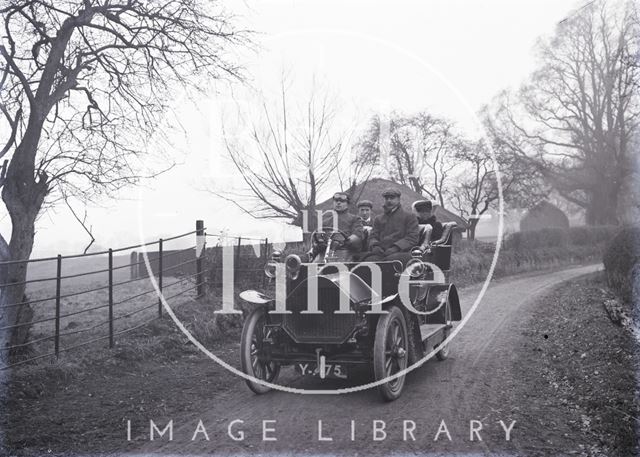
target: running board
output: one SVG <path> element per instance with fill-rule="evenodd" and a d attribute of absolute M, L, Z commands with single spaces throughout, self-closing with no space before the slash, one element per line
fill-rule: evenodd
<path fill-rule="evenodd" d="M 450 325 L 440 324 L 421 324 L 420 327 L 421 338 L 423 345 L 423 349 L 428 352 L 429 352 L 444 339 L 445 334 L 445 330 L 452 327 Z"/>

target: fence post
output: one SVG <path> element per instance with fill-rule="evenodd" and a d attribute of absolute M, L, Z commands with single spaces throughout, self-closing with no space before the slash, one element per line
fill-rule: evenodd
<path fill-rule="evenodd" d="M 57 359 L 59 357 L 60 335 L 60 307 L 61 285 L 61 270 L 62 256 L 58 253 L 57 260 L 56 290 L 55 320 L 55 354 Z"/>
<path fill-rule="evenodd" d="M 138 278 L 139 277 L 138 270 L 139 265 L 138 264 L 138 256 L 136 251 L 132 251 L 130 255 L 130 279 L 133 280 Z"/>
<path fill-rule="evenodd" d="M 234 267 L 235 271 L 234 273 L 236 278 L 240 277 L 238 275 L 240 271 L 240 257 L 241 243 L 242 237 L 238 237 L 238 243 L 236 248 L 235 257 Z"/>
<path fill-rule="evenodd" d="M 197 247 L 196 248 L 196 296 L 200 297 L 204 295 L 204 280 L 202 259 L 204 253 L 204 249 L 199 254 L 197 251 Z M 196 247 L 199 242 L 199 238 L 204 236 L 204 220 L 196 220 Z"/>
<path fill-rule="evenodd" d="M 113 348 L 114 344 L 113 319 L 113 252 L 111 248 L 109 248 L 108 257 L 109 270 L 108 273 L 108 289 L 109 311 L 109 347 Z"/>
<path fill-rule="evenodd" d="M 265 238 L 264 245 L 264 263 L 265 263 L 269 261 L 268 256 L 268 238 Z M 266 274 L 262 274 L 262 279 L 263 279 L 262 284 L 263 290 L 266 286 L 266 282 L 267 278 Z"/>
<path fill-rule="evenodd" d="M 162 298 L 161 300 L 163 285 L 163 240 L 164 239 L 160 238 L 158 248 L 159 255 L 158 268 L 158 283 L 160 294 L 158 301 L 158 309 L 159 317 L 162 317 Z"/>

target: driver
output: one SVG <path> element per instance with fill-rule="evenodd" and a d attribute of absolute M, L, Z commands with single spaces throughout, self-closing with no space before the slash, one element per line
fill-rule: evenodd
<path fill-rule="evenodd" d="M 387 188 L 382 194 L 384 201 L 383 207 L 384 213 L 375 217 L 372 231 L 369 238 L 370 253 L 364 256 L 363 261 L 393 260 L 401 260 L 405 265 L 411 256 L 409 250 L 418 244 L 419 236 L 419 227 L 417 217 L 401 208 L 400 201 L 401 192 L 394 188 Z"/>
<path fill-rule="evenodd" d="M 356 252 L 360 251 L 362 241 L 364 237 L 362 220 L 357 216 L 348 211 L 350 199 L 349 194 L 342 192 L 336 192 L 333 197 L 333 211 L 324 211 L 322 217 L 322 227 L 333 227 L 340 231 L 344 232 L 347 237 L 343 247 L 352 252 Z M 334 224 L 334 213 L 337 217 L 337 223 Z"/>

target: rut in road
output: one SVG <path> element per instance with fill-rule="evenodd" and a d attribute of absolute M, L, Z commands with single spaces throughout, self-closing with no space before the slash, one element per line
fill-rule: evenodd
<path fill-rule="evenodd" d="M 375 389 L 340 395 L 301 395 L 275 391 L 259 396 L 252 394 L 241 379 L 222 394 L 202 399 L 202 410 L 180 420 L 174 418 L 173 442 L 165 440 L 150 442 L 140 449 L 141 454 L 157 453 L 186 454 L 272 453 L 280 455 L 305 453 L 363 455 L 406 453 L 486 452 L 494 446 L 504 446 L 504 431 L 498 420 L 509 426 L 508 405 L 499 412 L 490 406 L 501 403 L 501 383 L 510 375 L 507 363 L 511 349 L 520 335 L 511 327 L 543 293 L 561 282 L 602 269 L 602 265 L 590 265 L 551 272 L 527 274 L 493 282 L 470 319 L 451 343 L 451 354 L 445 362 L 431 360 L 409 374 L 402 396 L 393 403 L 384 403 Z M 290 374 L 283 376 L 284 381 L 295 387 L 314 389 L 345 387 L 371 382 L 367 372 L 349 382 L 300 378 Z M 464 319 L 481 289 L 479 285 L 460 290 Z M 481 420 L 484 426 L 481 432 L 484 441 L 470 441 L 469 420 Z M 385 440 L 373 441 L 373 424 L 375 420 L 384 422 Z M 227 435 L 227 426 L 233 420 L 242 420 L 233 426 L 234 433 L 245 432 L 243 441 L 235 441 Z M 275 421 L 266 424 L 275 432 L 267 432 L 267 437 L 275 437 L 277 441 L 263 441 L 263 421 Z M 211 441 L 206 441 L 202 432 L 191 441 L 200 419 Z M 451 441 L 442 433 L 433 441 L 444 419 Z M 328 441 L 318 441 L 318 420 L 323 422 L 323 436 Z M 413 437 L 405 432 L 413 425 L 402 421 L 414 421 Z M 355 440 L 351 440 L 351 421 L 354 421 Z M 167 422 L 157 418 L 161 430 Z M 516 452 L 517 445 L 510 444 Z"/>

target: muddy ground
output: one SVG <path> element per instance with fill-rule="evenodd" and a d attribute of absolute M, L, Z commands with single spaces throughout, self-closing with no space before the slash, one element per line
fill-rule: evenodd
<path fill-rule="evenodd" d="M 113 353 L 106 350 L 91 359 L 20 369 L 12 374 L 7 414 L 2 418 L 8 452 L 17 455 L 72 455 L 92 453 L 219 453 L 272 453 L 296 455 L 304 452 L 358 455 L 408 454 L 505 453 L 520 455 L 634 455 L 637 406 L 634 400 L 635 388 L 632 336 L 610 322 L 601 303 L 606 295 L 601 275 L 594 266 L 508 277 L 493 283 L 470 320 L 452 343 L 451 357 L 443 362 L 431 361 L 409 374 L 402 398 L 392 403 L 383 403 L 374 389 L 338 396 L 301 396 L 278 391 L 255 397 L 240 380 L 202 355 L 168 322 L 156 323 L 120 343 Z M 232 333 L 211 347 L 226 360 L 237 365 L 237 336 Z M 173 419 L 173 440 L 149 441 L 149 419 L 162 428 Z M 313 378 L 303 380 L 285 372 L 284 379 L 290 386 L 319 389 L 328 385 Z M 478 285 L 461 290 L 464 314 L 468 313 L 480 289 Z M 232 429 L 246 433 L 243 440 L 235 441 L 226 433 L 232 420 L 243 420 Z M 263 422 L 267 419 L 275 430 L 266 434 L 278 441 L 263 440 Z M 386 438 L 377 442 L 373 427 L 382 427 L 384 421 Z M 199 419 L 205 427 L 209 440 L 201 432 L 192 441 Z M 470 421 L 483 428 L 470 440 Z M 333 441 L 318 440 L 318 421 L 323 421 L 323 437 Z M 515 420 L 508 442 L 501 422 L 508 427 Z M 369 380 L 363 372 L 353 382 L 342 387 Z M 132 424 L 131 441 L 127 441 L 127 420 Z M 414 423 L 413 437 L 402 433 Z M 354 440 L 349 431 L 353 420 Z M 442 431 L 443 420 L 448 433 Z"/>

